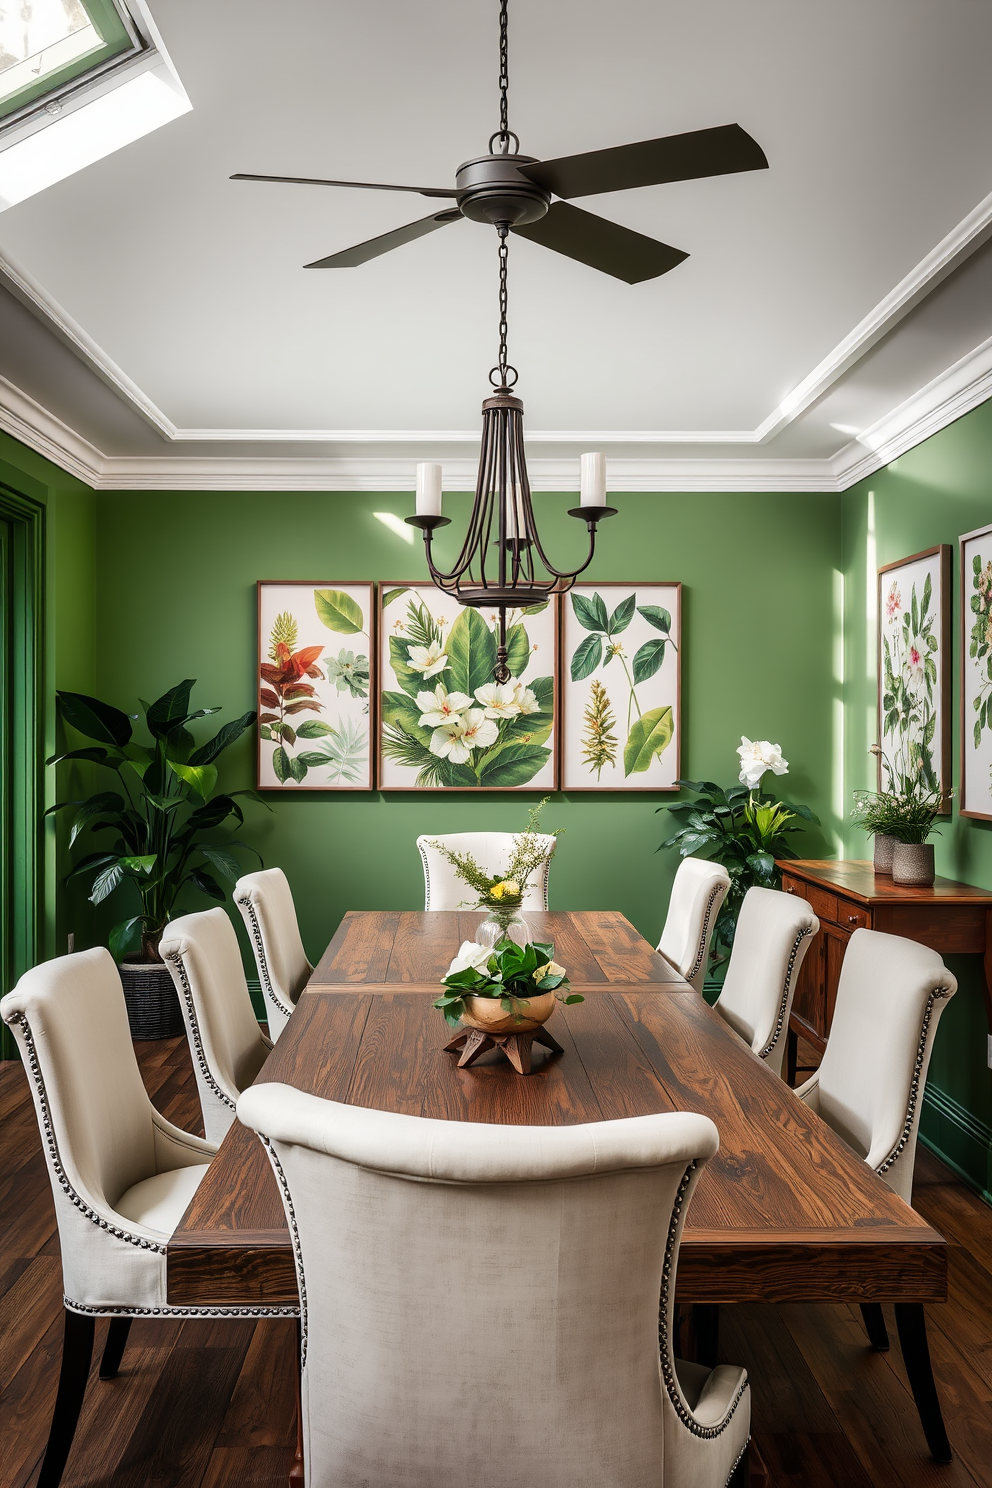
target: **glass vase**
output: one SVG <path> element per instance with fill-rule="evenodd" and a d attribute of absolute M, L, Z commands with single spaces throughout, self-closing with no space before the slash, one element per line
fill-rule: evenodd
<path fill-rule="evenodd" d="M 527 945 L 531 940 L 531 931 L 527 922 L 517 909 L 503 911 L 490 908 L 485 919 L 481 923 L 476 933 L 477 943 L 488 948 L 494 948 L 499 941 L 507 938 L 521 946 Z"/>

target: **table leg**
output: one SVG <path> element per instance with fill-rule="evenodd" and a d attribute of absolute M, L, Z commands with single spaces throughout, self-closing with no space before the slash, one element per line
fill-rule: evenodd
<path fill-rule="evenodd" d="M 950 1462 L 952 1455 L 943 1421 L 939 1399 L 933 1375 L 927 1338 L 924 1308 L 921 1303 L 895 1303 L 897 1327 L 907 1373 L 927 1442 L 934 1461 Z"/>
<path fill-rule="evenodd" d="M 798 1036 L 791 1026 L 787 1029 L 786 1042 L 786 1083 L 791 1087 L 795 1087 L 797 1075 L 798 1047 Z"/>
<path fill-rule="evenodd" d="M 983 966 L 984 975 L 983 986 L 989 1036 L 988 1040 L 987 1059 L 988 1066 L 992 1069 L 992 911 L 986 911 L 986 925 L 985 948 Z"/>
<path fill-rule="evenodd" d="M 301 1379 L 301 1322 L 297 1318 L 295 1359 L 297 1434 L 296 1453 L 288 1478 L 289 1488 L 303 1488 L 305 1481 L 302 1418 Z"/>
<path fill-rule="evenodd" d="M 889 1341 L 882 1306 L 878 1303 L 861 1303 L 860 1308 L 868 1337 L 873 1349 L 877 1351 L 887 1351 L 889 1347 Z"/>

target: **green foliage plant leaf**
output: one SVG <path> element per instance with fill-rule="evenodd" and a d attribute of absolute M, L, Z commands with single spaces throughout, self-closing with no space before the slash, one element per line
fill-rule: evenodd
<path fill-rule="evenodd" d="M 449 692 L 460 692 L 474 698 L 476 690 L 491 682 L 496 662 L 496 640 L 478 609 L 466 606 L 461 608 L 451 628 L 445 648 L 449 659 L 444 681 Z"/>
<path fill-rule="evenodd" d="M 357 634 L 363 631 L 363 615 L 360 605 L 345 592 L 331 589 L 314 591 L 314 600 L 317 614 L 322 623 L 331 630 L 343 634 Z"/>
<path fill-rule="evenodd" d="M 79 732 L 96 741 L 121 747 L 130 741 L 132 730 L 132 720 L 127 714 L 90 696 L 60 690 L 56 695 L 60 714 L 64 720 Z"/>
<path fill-rule="evenodd" d="M 601 665 L 603 653 L 602 639 L 599 634 L 589 634 L 580 641 L 573 654 L 570 666 L 570 674 L 573 681 L 579 681 L 589 676 Z"/>
<path fill-rule="evenodd" d="M 164 738 L 172 729 L 186 721 L 189 713 L 189 701 L 192 688 L 195 684 L 195 679 L 186 679 L 170 689 L 154 702 L 146 707 L 146 722 L 149 730 L 155 738 Z"/>
<path fill-rule="evenodd" d="M 225 891 L 212 875 L 201 870 L 194 870 L 189 876 L 192 883 L 210 898 L 222 903 L 226 900 Z"/>
<path fill-rule="evenodd" d="M 638 612 L 650 625 L 667 635 L 671 632 L 671 616 L 669 610 L 653 605 L 638 606 Z"/>
<path fill-rule="evenodd" d="M 408 663 L 410 642 L 398 636 L 389 636 L 390 664 L 401 688 L 412 697 L 429 686 L 432 679 L 425 680 L 423 674 L 411 668 Z M 449 690 L 454 690 L 450 683 Z"/>
<path fill-rule="evenodd" d="M 218 774 L 216 767 L 211 765 L 205 765 L 197 766 L 180 764 L 170 761 L 170 768 L 176 776 L 186 784 L 204 800 L 210 795 L 216 785 Z"/>
<path fill-rule="evenodd" d="M 134 949 L 136 938 L 136 930 L 143 922 L 143 917 L 139 915 L 114 925 L 109 933 L 108 942 L 108 947 L 113 958 L 119 961 L 130 950 Z"/>
<path fill-rule="evenodd" d="M 290 775 L 297 783 L 301 783 L 305 777 L 308 771 L 308 767 L 300 756 L 295 756 L 290 758 L 289 763 Z"/>
<path fill-rule="evenodd" d="M 636 594 L 632 594 L 618 604 L 610 616 L 607 627 L 608 632 L 611 636 L 615 636 L 626 629 L 634 615 L 636 602 Z"/>
<path fill-rule="evenodd" d="M 191 766 L 198 767 L 212 764 L 227 748 L 255 723 L 257 716 L 256 712 L 252 710 L 224 725 L 213 738 L 208 741 L 190 754 L 188 762 Z"/>
<path fill-rule="evenodd" d="M 633 658 L 633 678 L 635 684 L 643 683 L 655 675 L 660 669 L 664 661 L 667 641 L 660 639 L 650 639 L 639 647 Z"/>
<path fill-rule="evenodd" d="M 123 879 L 125 870 L 120 860 L 115 859 L 98 873 L 92 883 L 89 899 L 91 903 L 98 904 L 106 898 L 116 889 Z"/>
<path fill-rule="evenodd" d="M 204 844 L 200 849 L 202 854 L 221 876 L 234 884 L 241 875 L 241 866 L 232 852 L 224 848 Z"/>
<path fill-rule="evenodd" d="M 507 664 L 513 677 L 520 678 L 524 675 L 531 658 L 530 642 L 526 629 L 522 623 L 517 623 L 510 628 L 507 634 Z"/>
<path fill-rule="evenodd" d="M 272 766 L 277 779 L 280 783 L 284 783 L 290 776 L 289 765 L 289 757 L 286 751 L 282 746 L 278 746 L 272 753 Z"/>
<path fill-rule="evenodd" d="M 672 708 L 666 705 L 645 712 L 633 723 L 624 751 L 624 764 L 625 776 L 647 771 L 655 757 L 660 755 L 669 744 L 673 736 L 674 728 Z"/>
<path fill-rule="evenodd" d="M 606 634 L 608 626 L 608 616 L 604 601 L 598 593 L 588 596 L 571 591 L 570 598 L 575 617 L 586 630 Z"/>
<path fill-rule="evenodd" d="M 301 739 L 313 739 L 333 735 L 337 732 L 332 726 L 321 720 L 309 719 L 302 721 L 297 730 L 297 736 Z"/>
<path fill-rule="evenodd" d="M 530 744 L 510 744 L 488 763 L 483 762 L 479 771 L 479 784 L 484 788 L 490 789 L 509 786 L 517 786 L 529 783 L 550 758 L 550 749 Z"/>
<path fill-rule="evenodd" d="M 97 816 L 123 812 L 126 804 L 124 798 L 117 792 L 100 792 L 82 804 L 73 821 L 68 844 L 69 849 L 73 846 L 81 830 Z"/>
<path fill-rule="evenodd" d="M 391 603 L 405 592 L 404 587 L 396 587 L 388 590 L 383 593 L 381 599 L 381 607 L 384 611 Z"/>

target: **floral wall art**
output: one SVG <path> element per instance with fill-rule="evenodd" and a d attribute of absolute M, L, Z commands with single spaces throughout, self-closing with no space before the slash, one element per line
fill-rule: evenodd
<path fill-rule="evenodd" d="M 577 584 L 563 599 L 563 753 L 562 786 L 563 790 L 676 790 L 680 772 L 680 731 L 681 585 L 677 583 L 633 584 Z"/>
<path fill-rule="evenodd" d="M 964 534 L 959 540 L 961 587 L 961 753 L 960 814 L 992 821 L 992 526 Z"/>
<path fill-rule="evenodd" d="M 266 789 L 367 790 L 373 787 L 373 753 L 370 709 L 373 692 L 369 667 L 374 656 L 374 603 L 372 583 L 258 582 L 259 683 L 258 786 Z"/>
<path fill-rule="evenodd" d="M 950 545 L 944 544 L 878 569 L 878 788 L 902 794 L 920 791 L 941 793 L 944 810 L 950 810 Z"/>
<path fill-rule="evenodd" d="M 512 680 L 502 685 L 495 683 L 497 613 L 466 607 L 430 584 L 380 584 L 379 783 L 381 790 L 437 789 L 468 790 L 556 789 L 557 782 L 555 729 L 557 706 L 556 670 L 557 610 L 553 601 L 534 611 L 508 612 L 508 660 Z"/>

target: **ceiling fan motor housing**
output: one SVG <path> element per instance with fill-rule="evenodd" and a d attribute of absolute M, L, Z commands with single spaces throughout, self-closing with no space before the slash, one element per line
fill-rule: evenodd
<path fill-rule="evenodd" d="M 536 157 L 508 153 L 485 155 L 464 163 L 456 171 L 456 185 L 458 206 L 463 216 L 476 221 L 513 227 L 534 222 L 545 216 L 551 202 L 551 193 L 519 173 L 518 166 L 536 163 Z"/>

